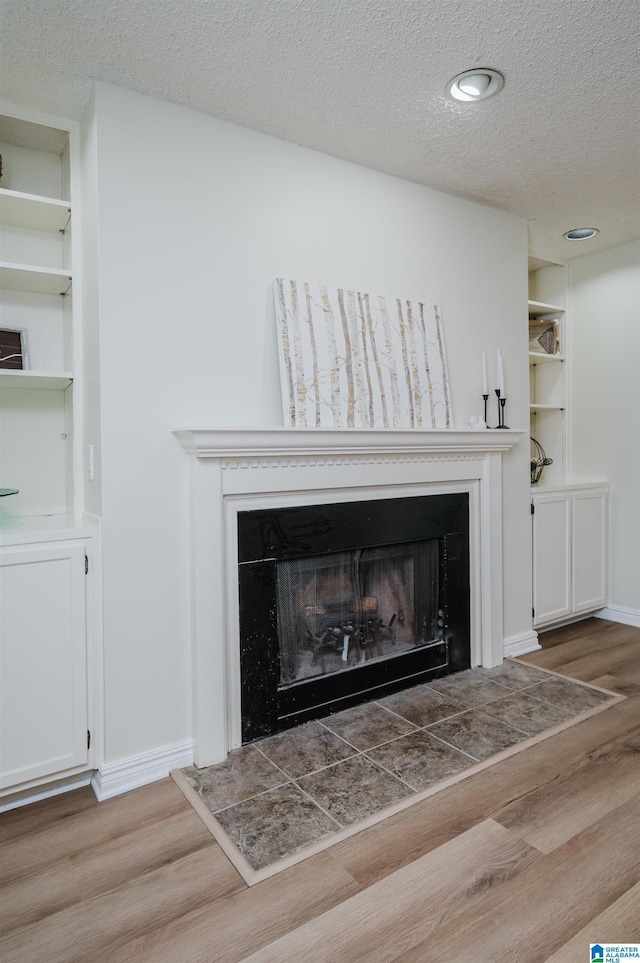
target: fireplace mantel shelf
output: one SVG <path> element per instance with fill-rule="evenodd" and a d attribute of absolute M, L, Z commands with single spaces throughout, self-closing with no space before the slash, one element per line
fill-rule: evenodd
<path fill-rule="evenodd" d="M 200 458 L 243 457 L 266 457 L 300 455 L 412 453 L 427 452 L 437 453 L 504 452 L 513 447 L 526 432 L 522 429 L 491 429 L 479 430 L 457 429 L 438 430 L 404 429 L 350 429 L 269 427 L 251 428 L 224 428 L 190 427 L 173 430 L 186 452 Z"/>

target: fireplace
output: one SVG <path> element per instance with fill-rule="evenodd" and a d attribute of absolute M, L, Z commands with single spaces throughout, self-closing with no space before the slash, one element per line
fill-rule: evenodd
<path fill-rule="evenodd" d="M 470 666 L 469 592 L 469 514 L 467 493 L 458 493 L 250 511 L 238 513 L 238 563 L 242 741 L 247 742 L 313 718 Z"/>
<path fill-rule="evenodd" d="M 468 629 L 471 665 L 496 666 L 504 657 L 502 530 L 502 457 L 525 433 L 518 430 L 317 429 L 271 428 L 183 428 L 174 432 L 189 457 L 190 568 L 193 705 L 193 740 L 195 765 L 206 766 L 219 762 L 243 741 L 240 617 L 239 557 L 262 565 L 275 555 L 263 554 L 262 542 L 275 541 L 264 527 L 257 541 L 260 550 L 252 555 L 239 555 L 242 515 L 311 507 L 350 504 L 349 516 L 357 504 L 401 500 L 414 512 L 418 497 L 463 494 L 468 502 Z M 376 597 L 380 626 L 400 641 L 400 611 L 389 626 L 395 610 L 367 580 L 353 594 L 356 611 L 336 614 L 357 618 Z M 382 543 L 407 546 L 411 557 L 414 543 L 426 540 L 410 526 L 401 541 L 374 539 L 375 545 L 360 540 L 344 549 L 327 544 L 311 552 L 299 551 L 296 557 L 376 549 Z M 333 686 L 343 676 L 369 670 L 367 664 L 389 666 L 396 660 L 364 660 L 345 673 L 325 674 Z M 456 609 L 449 603 L 445 635 L 450 657 L 460 634 L 453 621 Z M 440 659 L 440 639 L 428 639 L 424 637 L 432 657 Z M 419 626 L 423 617 L 407 603 L 402 606 L 406 623 L 408 609 Z M 272 636 L 275 629 L 275 614 L 260 624 Z M 292 530 L 284 540 L 304 541 L 304 531 Z M 449 543 L 438 543 L 438 557 L 451 554 Z M 432 570 L 433 555 L 418 564 Z M 438 664 L 424 671 L 451 671 Z M 287 687 L 299 691 L 304 688 L 298 681 Z M 447 574 L 447 592 L 456 577 Z M 322 623 L 309 631 L 327 632 Z M 366 639 L 367 626 L 356 628 Z"/>

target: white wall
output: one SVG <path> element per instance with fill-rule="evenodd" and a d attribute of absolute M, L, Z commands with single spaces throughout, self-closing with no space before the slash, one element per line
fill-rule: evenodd
<path fill-rule="evenodd" d="M 611 494 L 610 570 L 610 606 L 630 609 L 640 617 L 640 500 L 639 496 L 640 462 L 640 240 L 602 252 L 580 258 L 569 263 L 568 277 L 571 324 L 569 357 L 571 362 L 569 456 L 571 473 L 575 476 L 603 475 L 609 477 Z"/>
<path fill-rule="evenodd" d="M 469 415 L 481 413 L 481 351 L 503 350 L 508 397 L 508 424 L 525 428 L 528 422 L 526 223 L 518 218 L 276 140 L 182 108 L 100 83 L 86 124 L 95 124 L 97 151 L 97 248 L 99 256 L 100 351 L 104 575 L 106 762 L 190 738 L 189 581 L 187 535 L 187 459 L 170 429 L 181 426 L 282 425 L 277 353 L 270 294 L 272 279 L 282 276 L 423 299 L 442 307 L 456 427 L 466 427 Z M 514 636 L 531 631 L 529 448 L 527 435 L 505 462 L 505 635 Z"/>

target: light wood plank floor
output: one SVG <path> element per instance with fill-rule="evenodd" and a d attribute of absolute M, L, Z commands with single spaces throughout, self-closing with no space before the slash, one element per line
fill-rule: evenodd
<path fill-rule="evenodd" d="M 87 788 L 0 815 L 0 960 L 4 963 L 64 963 L 96 961 L 150 963 L 288 963 L 392 963 L 463 963 L 584 963 L 590 942 L 640 942 L 640 629 L 590 619 L 541 635 L 542 650 L 524 660 L 625 694 L 627 700 L 483 771 L 264 882 L 248 888 L 170 779 L 99 804 Z"/>

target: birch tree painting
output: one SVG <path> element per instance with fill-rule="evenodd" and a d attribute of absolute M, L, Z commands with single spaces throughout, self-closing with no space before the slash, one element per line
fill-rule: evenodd
<path fill-rule="evenodd" d="M 374 427 L 438 429 L 451 427 L 452 419 L 442 321 L 438 307 L 399 298 L 392 301 L 381 296 L 291 280 L 277 279 L 274 285 L 285 424 L 298 427 Z"/>

